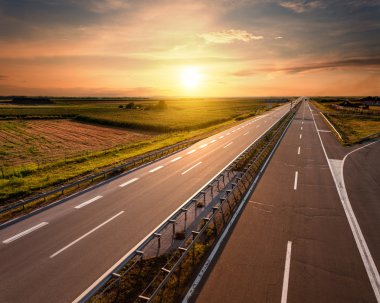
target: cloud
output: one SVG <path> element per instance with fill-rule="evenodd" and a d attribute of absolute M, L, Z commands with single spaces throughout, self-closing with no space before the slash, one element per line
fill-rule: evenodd
<path fill-rule="evenodd" d="M 256 36 L 244 30 L 239 30 L 229 29 L 231 30 L 227 30 L 216 32 L 211 32 L 198 35 L 202 38 L 207 42 L 209 43 L 224 44 L 228 44 L 232 43 L 236 41 L 240 41 L 247 42 L 251 40 L 259 40 L 265 38 L 262 36 Z"/>
<path fill-rule="evenodd" d="M 278 4 L 283 7 L 291 10 L 297 13 L 303 13 L 310 10 L 321 7 L 325 6 L 324 5 L 322 1 L 314 0 L 308 0 L 310 1 L 304 0 L 298 0 L 294 1 L 283 1 Z"/>
<path fill-rule="evenodd" d="M 258 73 L 259 72 L 283 72 L 291 74 L 307 72 L 307 71 L 318 70 L 336 69 L 343 68 L 371 68 L 375 70 L 380 70 L 380 57 L 376 58 L 352 58 L 340 60 L 324 62 L 309 64 L 301 65 L 297 65 L 280 68 L 265 68 L 253 70 L 242 70 L 235 72 L 230 75 L 240 77 L 249 77 Z"/>

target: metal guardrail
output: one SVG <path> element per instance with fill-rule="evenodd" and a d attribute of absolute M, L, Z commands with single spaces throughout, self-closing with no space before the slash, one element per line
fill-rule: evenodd
<path fill-rule="evenodd" d="M 54 189 L 34 197 L 19 201 L 9 206 L 0 209 L 0 214 L 6 213 L 21 207 L 25 209 L 25 206 L 29 204 L 43 199 L 46 201 L 46 197 L 52 196 L 59 193 L 64 194 L 64 191 L 75 187 L 79 188 L 81 184 L 91 182 L 101 177 L 105 178 L 106 175 L 114 174 L 118 172 L 129 170 L 171 154 L 180 150 L 181 150 L 198 141 L 199 140 L 189 140 L 187 141 L 181 142 L 164 148 L 147 153 L 136 158 L 123 164 L 119 165 L 79 180 L 66 185 L 58 187 Z"/>
<path fill-rule="evenodd" d="M 74 302 L 93 302 L 102 301 L 102 296 L 114 288 L 120 288 L 120 280 L 133 271 L 139 271 L 145 259 L 169 253 L 174 251 L 173 255 L 155 278 L 142 292 L 136 302 L 151 302 L 163 288 L 173 274 L 195 246 L 200 239 L 204 238 L 210 224 L 217 226 L 217 222 L 225 222 L 227 218 L 232 216 L 237 203 L 260 168 L 260 163 L 268 156 L 269 146 L 275 144 L 275 139 L 281 135 L 283 128 L 294 115 L 294 110 L 287 114 L 234 160 L 228 167 L 219 174 L 200 191 L 192 197 L 186 203 L 149 235 L 135 248 L 121 260 L 79 298 Z M 263 146 L 260 139 L 264 139 L 269 134 L 274 132 L 268 144 Z M 243 169 L 237 169 L 243 164 Z M 253 152 L 256 154 L 252 160 Z M 223 187 L 219 188 L 222 183 Z"/>

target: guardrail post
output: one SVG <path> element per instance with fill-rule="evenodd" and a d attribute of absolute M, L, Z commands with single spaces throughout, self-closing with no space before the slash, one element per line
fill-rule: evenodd
<path fill-rule="evenodd" d="M 172 232 L 173 232 L 172 236 L 174 239 L 175 235 L 175 228 L 176 220 L 169 220 L 169 223 L 173 224 L 172 225 Z"/>
<path fill-rule="evenodd" d="M 157 238 L 158 242 L 158 250 L 160 250 L 161 246 L 161 234 L 157 233 L 154 233 L 154 236 Z"/>
<path fill-rule="evenodd" d="M 211 195 L 213 198 L 214 193 L 213 195 L 213 185 L 209 184 L 208 187 L 211 188 Z"/>

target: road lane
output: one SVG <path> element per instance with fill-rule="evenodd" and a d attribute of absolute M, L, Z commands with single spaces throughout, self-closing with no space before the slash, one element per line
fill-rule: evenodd
<path fill-rule="evenodd" d="M 203 140 L 183 151 L 112 180 L 74 197 L 68 201 L 0 230 L 0 241 L 4 240 L 43 221 L 49 222 L 49 225 L 8 244 L 0 244 L 0 258 L 7 261 L 0 264 L 0 301 L 9 302 L 50 302 L 53 298 L 55 302 L 71 301 L 101 275 L 184 202 L 203 186 L 255 140 L 267 129 L 284 115 L 288 109 L 288 104 L 266 115 L 267 124 L 255 130 L 255 124 L 261 117 L 243 123 L 244 127 L 237 126 Z M 95 228 L 122 211 L 121 216 L 98 229 Z M 104 197 L 79 209 L 74 208 L 99 196 Z M 195 168 L 180 176 L 184 170 L 201 162 L 202 170 Z M 73 241 L 75 243 L 53 258 L 49 257 Z M 228 148 L 228 154 L 222 148 L 233 139 L 235 143 Z M 242 129 L 251 129 L 249 135 L 243 136 Z M 23 288 L 22 292 L 16 291 Z"/>
<path fill-rule="evenodd" d="M 304 109 L 303 104 L 258 185 L 218 258 L 212 266 L 202 286 L 196 290 L 195 302 L 281 302 L 286 264 L 285 252 L 288 241 L 292 242 L 291 257 L 287 294 L 287 302 L 376 302 L 375 296 L 342 207 L 341 202 L 319 140 L 310 111 Z M 297 190 L 294 190 L 295 171 L 298 171 Z M 303 135 L 301 143 L 299 139 L 300 125 L 303 125 Z M 303 153 L 299 155 L 296 149 L 300 146 Z"/>

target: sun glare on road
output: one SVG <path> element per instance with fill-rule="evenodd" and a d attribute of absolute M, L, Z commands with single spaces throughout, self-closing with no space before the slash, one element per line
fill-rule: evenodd
<path fill-rule="evenodd" d="M 203 76 L 199 68 L 194 66 L 190 66 L 183 68 L 181 71 L 181 82 L 184 88 L 185 88 L 189 90 L 193 90 L 199 87 L 203 78 Z"/>

